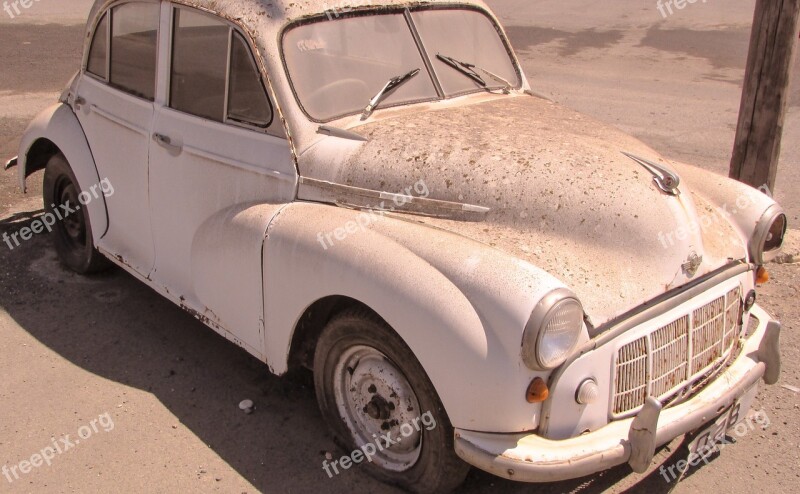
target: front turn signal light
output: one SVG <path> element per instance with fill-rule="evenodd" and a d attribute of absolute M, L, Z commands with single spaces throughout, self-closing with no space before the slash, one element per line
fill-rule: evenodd
<path fill-rule="evenodd" d="M 769 281 L 770 277 L 768 272 L 764 266 L 759 266 L 756 273 L 756 282 L 759 286 Z"/>
<path fill-rule="evenodd" d="M 532 380 L 527 389 L 526 394 L 526 398 L 529 403 L 537 403 L 544 402 L 549 396 L 549 390 L 546 384 L 542 378 L 538 377 Z"/>

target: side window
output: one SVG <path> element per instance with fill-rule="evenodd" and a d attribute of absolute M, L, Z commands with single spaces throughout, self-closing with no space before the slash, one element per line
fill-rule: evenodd
<path fill-rule="evenodd" d="M 174 16 L 169 106 L 173 109 L 219 122 L 236 122 L 263 128 L 268 127 L 272 120 L 272 108 L 253 57 L 245 39 L 224 21 L 210 15 L 183 8 L 176 8 Z"/>
<path fill-rule="evenodd" d="M 225 85 L 227 62 L 227 51 L 230 28 L 222 22 L 207 15 L 184 9 L 176 9 L 174 18 L 172 64 L 170 83 L 171 91 L 169 106 L 174 109 L 216 121 L 223 122 L 225 107 Z"/>
<path fill-rule="evenodd" d="M 153 101 L 155 93 L 158 27 L 160 11 L 160 6 L 156 3 L 127 3 L 112 9 L 111 14 L 110 84 L 115 87 L 129 93 Z"/>
<path fill-rule="evenodd" d="M 247 44 L 243 37 L 238 33 L 234 33 L 232 41 L 229 91 L 228 102 L 228 118 L 237 121 L 264 128 L 270 125 L 273 115 L 270 103 L 262 83 L 260 74 Z"/>
<path fill-rule="evenodd" d="M 108 72 L 107 59 L 109 34 L 108 29 L 108 20 L 109 14 L 105 13 L 95 30 L 88 57 L 86 70 L 92 74 L 98 76 L 104 80 L 108 80 Z"/>

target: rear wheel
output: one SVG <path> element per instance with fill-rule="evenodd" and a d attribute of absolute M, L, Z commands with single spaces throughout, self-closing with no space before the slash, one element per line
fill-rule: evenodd
<path fill-rule="evenodd" d="M 458 458 L 454 451 L 453 428 L 432 384 L 414 354 L 393 330 L 377 316 L 366 310 L 349 310 L 334 318 L 325 328 L 316 347 L 314 366 L 315 387 L 321 410 L 338 443 L 353 460 L 362 458 L 360 466 L 382 481 L 398 485 L 415 492 L 447 492 L 461 485 L 470 467 Z"/>
<path fill-rule="evenodd" d="M 87 208 L 80 204 L 78 182 L 64 156 L 59 153 L 50 158 L 45 169 L 43 188 L 44 207 L 47 214 L 56 219 L 53 225 L 56 251 L 62 263 L 75 272 L 86 274 L 99 271 L 109 266 L 108 262 L 94 247 L 91 225 Z"/>

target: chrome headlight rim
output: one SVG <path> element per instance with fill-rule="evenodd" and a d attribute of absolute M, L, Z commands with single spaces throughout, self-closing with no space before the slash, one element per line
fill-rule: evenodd
<path fill-rule="evenodd" d="M 763 265 L 773 260 L 781 251 L 788 226 L 787 216 L 779 204 L 772 204 L 764 213 L 758 221 L 748 247 L 752 261 L 758 265 Z M 770 232 L 777 221 L 783 221 L 783 226 L 781 232 L 780 245 L 772 250 L 764 251 Z"/>
<path fill-rule="evenodd" d="M 570 348 L 564 354 L 564 358 L 559 361 L 548 364 L 541 362 L 541 345 L 546 332 L 544 330 L 559 308 L 566 303 L 574 303 L 578 305 L 582 317 L 584 313 L 582 304 L 574 292 L 566 288 L 557 288 L 544 296 L 534 309 L 525 328 L 522 341 L 522 360 L 529 369 L 539 371 L 549 371 L 560 367 L 567 359 L 577 346 L 583 327 L 583 316 L 575 329 Z"/>

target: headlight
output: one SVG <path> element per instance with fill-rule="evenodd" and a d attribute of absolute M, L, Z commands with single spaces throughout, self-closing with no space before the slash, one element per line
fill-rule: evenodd
<path fill-rule="evenodd" d="M 750 242 L 749 248 L 752 261 L 759 265 L 763 265 L 774 259 L 782 247 L 787 227 L 787 219 L 779 205 L 773 204 L 766 211 L 758 222 Z"/>
<path fill-rule="evenodd" d="M 548 293 L 537 306 L 530 317 L 523 336 L 522 347 L 522 358 L 527 367 L 534 370 L 549 370 L 562 365 L 575 347 L 582 331 L 584 314 L 582 306 L 575 295 L 569 290 L 562 288 Z"/>

